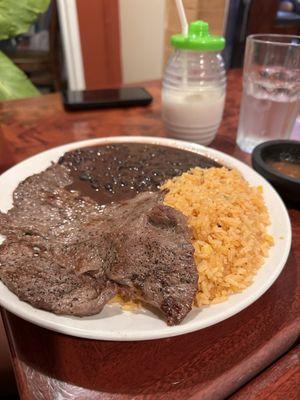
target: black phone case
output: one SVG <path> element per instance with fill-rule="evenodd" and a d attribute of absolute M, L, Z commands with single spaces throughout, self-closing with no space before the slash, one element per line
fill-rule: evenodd
<path fill-rule="evenodd" d="M 133 99 L 135 98 L 124 100 L 106 101 L 104 100 L 92 102 L 73 103 L 68 101 L 67 95 L 67 91 L 63 89 L 62 94 L 63 102 L 65 109 L 69 111 L 84 110 L 99 109 L 106 108 L 127 107 L 140 106 L 144 106 L 148 105 L 152 102 L 153 98 L 144 88 L 140 88 L 145 92 L 145 98 Z"/>

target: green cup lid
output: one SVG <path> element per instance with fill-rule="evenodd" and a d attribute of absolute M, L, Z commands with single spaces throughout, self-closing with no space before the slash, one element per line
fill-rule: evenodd
<path fill-rule="evenodd" d="M 225 40 L 223 36 L 218 36 L 210 35 L 209 30 L 209 24 L 201 20 L 190 23 L 188 33 L 188 35 L 178 34 L 172 35 L 171 40 L 171 44 L 176 48 L 189 50 L 208 51 L 220 51 L 224 49 L 225 45 Z"/>

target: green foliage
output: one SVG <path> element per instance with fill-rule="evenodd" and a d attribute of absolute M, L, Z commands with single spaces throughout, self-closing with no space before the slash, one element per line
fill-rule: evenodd
<path fill-rule="evenodd" d="M 36 19 L 40 13 L 45 12 L 49 6 L 50 0 L 0 0 L 0 40 L 7 39 L 26 32 Z M 7 100 L 40 95 L 39 92 L 23 72 L 4 54 L 0 51 L 0 100 Z"/>
<path fill-rule="evenodd" d="M 30 97 L 39 95 L 39 92 L 27 77 L 24 72 L 17 67 L 4 53 L 0 52 L 0 100 L 8 100 L 25 97 Z"/>
<path fill-rule="evenodd" d="M 36 19 L 39 14 L 46 11 L 49 5 L 49 0 L 0 0 L 0 40 L 10 38 L 20 34 L 25 33 Z"/>

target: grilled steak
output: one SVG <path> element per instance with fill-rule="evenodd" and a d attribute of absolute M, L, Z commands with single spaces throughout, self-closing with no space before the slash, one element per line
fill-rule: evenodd
<path fill-rule="evenodd" d="M 0 279 L 21 299 L 28 302 L 37 307 L 61 314 L 71 314 L 80 316 L 95 314 L 101 311 L 103 307 L 117 292 L 117 285 L 107 279 L 105 271 L 111 251 L 111 238 L 104 233 L 107 226 L 107 219 L 102 218 L 103 209 L 91 199 L 80 196 L 77 192 L 71 193 L 63 188 L 69 181 L 65 167 L 56 165 L 39 174 L 34 175 L 22 182 L 14 193 L 14 207 L 5 214 L 0 213 L 0 232 L 8 237 L 0 247 Z"/>
<path fill-rule="evenodd" d="M 114 213 L 116 221 L 123 221 L 114 232 L 115 241 L 116 257 L 108 274 L 109 278 L 120 285 L 121 295 L 133 299 L 137 298 L 161 310 L 165 316 L 168 324 L 173 325 L 180 323 L 191 309 L 197 288 L 198 275 L 193 257 L 194 250 L 189 238 L 190 234 L 186 225 L 185 217 L 177 211 L 161 204 L 162 195 L 145 192 L 115 208 Z"/>
<path fill-rule="evenodd" d="M 97 279 L 89 274 L 76 274 L 73 269 L 64 264 L 58 264 L 59 257 L 53 257 L 51 250 L 43 246 L 43 241 L 38 237 L 31 236 L 30 239 L 22 240 L 21 238 L 6 240 L 0 247 L 0 275 L 1 279 L 11 291 L 15 293 L 20 299 L 28 302 L 36 307 L 54 312 L 58 314 L 70 314 L 80 316 L 95 314 L 101 311 L 104 305 L 117 293 L 117 289 L 116 285 L 106 279 Z"/>
<path fill-rule="evenodd" d="M 81 316 L 99 313 L 105 304 L 117 293 L 131 299 L 139 299 L 161 310 L 169 326 L 180 323 L 192 307 L 197 288 L 198 275 L 193 258 L 193 249 L 185 218 L 181 213 L 163 204 L 163 192 L 145 192 L 119 203 L 102 206 L 94 200 L 75 190 L 69 190 L 73 177 L 68 168 L 63 165 L 55 164 L 46 170 L 23 181 L 14 192 L 14 207 L 6 214 L 0 213 L 0 233 L 5 235 L 6 239 L 0 246 L 0 278 L 20 299 L 28 302 L 34 306 L 60 314 L 69 314 Z"/>
<path fill-rule="evenodd" d="M 59 165 L 53 165 L 45 171 L 30 177 L 20 183 L 13 195 L 14 207 L 5 215 L 0 216 L 1 232 L 7 235 L 10 228 L 13 231 L 21 230 L 31 234 L 37 234 L 47 239 L 52 239 L 68 241 L 74 240 L 78 240 L 78 235 L 82 234 L 82 226 L 93 220 L 100 220 L 103 209 L 96 202 L 75 192 L 71 192 L 63 188 L 71 182 L 66 168 Z M 7 220 L 1 225 L 1 220 Z"/>

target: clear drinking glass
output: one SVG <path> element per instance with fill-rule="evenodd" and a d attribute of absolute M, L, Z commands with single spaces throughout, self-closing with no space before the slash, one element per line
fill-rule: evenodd
<path fill-rule="evenodd" d="M 258 34 L 247 37 L 243 76 L 243 94 L 241 106 L 237 140 L 238 145 L 243 151 L 251 152 L 257 144 L 274 139 L 286 139 L 290 137 L 295 121 L 300 111 L 300 36 L 280 35 L 272 34 L 268 35 Z"/>

